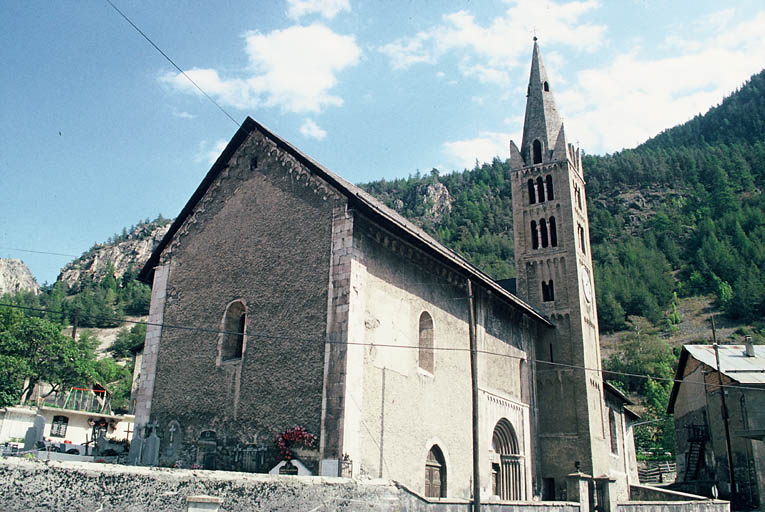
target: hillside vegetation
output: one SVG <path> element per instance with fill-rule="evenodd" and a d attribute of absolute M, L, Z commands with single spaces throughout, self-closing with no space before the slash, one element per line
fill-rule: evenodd
<path fill-rule="evenodd" d="M 601 156 L 584 156 L 599 322 L 608 344 L 605 366 L 610 371 L 650 375 L 651 380 L 610 374 L 616 385 L 638 399 L 644 419 L 656 421 L 636 431 L 639 450 L 672 451 L 672 421 L 664 413 L 678 351 L 670 342 L 674 333 L 684 330 L 682 342 L 706 341 L 706 337 L 688 331 L 689 319 L 685 318 L 690 304 L 709 303 L 729 320 L 734 341 L 749 333 L 757 343 L 765 341 L 765 202 L 762 191 L 765 184 L 765 72 L 759 73 L 719 105 L 683 124 L 665 131 L 636 148 Z M 361 186 L 432 234 L 438 240 L 497 279 L 514 277 L 512 200 L 508 161 L 497 158 L 470 170 L 441 174 L 437 170 L 390 181 L 382 180 Z M 63 313 L 29 313 L 63 327 L 77 320 L 79 326 L 110 327 L 121 325 L 122 316 L 147 314 L 150 295 L 148 287 L 136 280 L 137 272 L 161 234 L 156 230 L 170 222 L 160 216 L 99 244 L 65 267 L 61 279 L 38 295 L 20 293 L 2 300 Z M 119 359 L 127 356 L 127 349 L 143 337 L 140 326 L 120 332 L 110 354 Z M 143 243 L 142 257 L 124 256 L 135 240 Z M 123 374 L 112 388 L 125 389 Z M 0 390 L 15 389 L 2 380 Z"/>

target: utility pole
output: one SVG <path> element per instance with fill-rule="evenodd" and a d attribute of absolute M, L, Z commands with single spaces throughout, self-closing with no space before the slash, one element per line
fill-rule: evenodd
<path fill-rule="evenodd" d="M 475 307 L 474 298 L 471 279 L 467 280 L 469 319 L 470 357 L 471 369 L 472 405 L 472 438 L 473 444 L 472 448 L 473 456 L 473 512 L 480 512 L 481 505 L 480 490 L 480 463 L 479 440 L 478 409 L 478 401 L 477 348 L 476 338 Z"/>
<path fill-rule="evenodd" d="M 718 377 L 720 395 L 721 399 L 722 417 L 724 425 L 729 474 L 730 488 L 730 497 L 734 497 L 736 493 L 735 477 L 733 464 L 729 426 L 729 416 L 725 398 L 725 391 L 723 387 L 723 382 L 720 364 L 719 349 L 716 339 L 716 332 L 714 318 L 712 315 L 711 320 L 713 339 L 713 345 L 715 353 Z"/>

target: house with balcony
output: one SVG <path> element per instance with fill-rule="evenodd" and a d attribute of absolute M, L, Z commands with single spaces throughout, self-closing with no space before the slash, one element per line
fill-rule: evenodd
<path fill-rule="evenodd" d="M 674 414 L 677 464 L 676 489 L 712 497 L 716 489 L 720 497 L 730 498 L 736 508 L 763 508 L 763 492 L 765 488 L 765 392 L 765 346 L 755 346 L 750 341 L 745 345 L 718 345 L 718 356 L 713 345 L 684 345 L 682 351 L 668 407 L 668 413 Z M 733 471 L 729 470 L 731 460 Z"/>

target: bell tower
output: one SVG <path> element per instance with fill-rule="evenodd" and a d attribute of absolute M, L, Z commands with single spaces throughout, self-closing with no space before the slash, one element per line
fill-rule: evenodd
<path fill-rule="evenodd" d="M 562 499 L 566 486 L 566 475 L 579 472 L 598 478 L 608 476 L 610 463 L 608 417 L 604 401 L 596 301 L 594 292 L 585 186 L 580 151 L 568 142 L 553 96 L 554 85 L 549 81 L 535 36 L 521 148 L 510 141 L 510 155 L 517 289 L 517 295 L 548 316 L 556 328 L 538 334 L 536 348 L 537 423 L 539 442 L 538 490 L 544 499 Z"/>

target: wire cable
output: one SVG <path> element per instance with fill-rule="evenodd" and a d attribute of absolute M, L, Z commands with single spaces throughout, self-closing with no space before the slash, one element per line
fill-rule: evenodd
<path fill-rule="evenodd" d="M 180 67 L 151 39 L 126 15 L 110 0 L 105 1 L 123 18 L 145 39 L 197 89 L 209 100 L 227 117 L 238 127 L 241 125 L 217 102 L 206 92 Z"/>
<path fill-rule="evenodd" d="M 696 384 L 714 387 L 732 388 L 740 390 L 750 390 L 765 391 L 765 387 L 757 387 L 726 384 L 721 385 L 648 375 L 589 367 L 564 363 L 534 359 L 535 364 L 547 365 L 574 370 L 588 371 L 633 378 L 650 379 L 656 381 L 679 383 Z M 304 342 L 333 345 L 363 346 L 379 348 L 393 348 L 418 350 L 422 347 L 416 345 L 385 344 L 347 341 L 334 341 L 316 338 L 291 336 L 282 336 L 270 334 L 244 332 L 247 337 Z M 240 332 L 192 326 L 185 326 L 163 323 L 124 319 L 94 315 L 82 315 L 81 318 L 87 318 L 95 320 L 108 320 L 117 323 L 123 323 L 140 324 L 148 326 L 156 326 L 162 328 L 201 332 L 212 334 L 229 334 L 240 335 Z M 68 315 L 68 312 L 4 303 L 0 303 L 0 307 L 7 307 L 25 310 L 48 313 L 55 315 Z M 522 360 L 528 360 L 526 356 L 521 356 L 486 350 L 477 350 L 479 354 Z M 456 347 L 432 347 L 431 350 L 446 352 L 469 352 L 470 348 Z M 537 370 L 537 372 L 556 371 L 554 370 Z"/>

